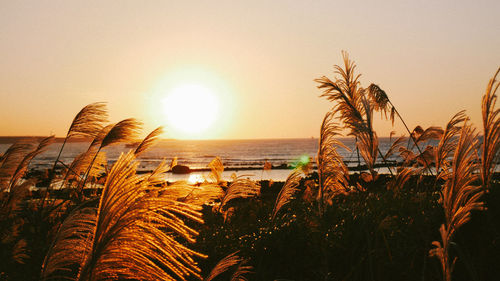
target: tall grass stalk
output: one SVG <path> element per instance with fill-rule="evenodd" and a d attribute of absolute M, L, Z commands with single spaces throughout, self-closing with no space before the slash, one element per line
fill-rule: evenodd
<path fill-rule="evenodd" d="M 79 113 L 75 116 L 69 128 L 65 138 L 57 156 L 55 160 L 52 168 L 49 175 L 48 188 L 49 190 L 52 179 L 55 175 L 55 170 L 65 145 L 70 138 L 79 136 L 82 137 L 95 137 L 98 132 L 100 132 L 104 125 L 107 121 L 108 116 L 106 107 L 106 103 L 100 102 L 96 102 L 88 105 L 81 109 Z"/>
<path fill-rule="evenodd" d="M 476 163 L 477 135 L 469 124 L 465 124 L 461 130 L 460 137 L 454 153 L 454 157 L 451 166 L 452 170 L 442 189 L 442 200 L 445 216 L 445 222 L 439 229 L 441 240 L 432 242 L 435 247 L 429 251 L 431 256 L 436 256 L 441 263 L 442 275 L 443 280 L 447 281 L 451 281 L 456 258 L 451 257 L 450 250 L 454 235 L 459 228 L 470 220 L 472 211 L 483 209 L 483 202 L 479 201 L 484 191 L 480 191 L 480 186 L 475 185 L 475 181 L 480 177 L 477 173 L 478 165 Z"/>
<path fill-rule="evenodd" d="M 481 177 L 484 188 L 488 189 L 491 181 L 491 178 L 499 159 L 500 143 L 500 109 L 495 109 L 497 97 L 496 92 L 498 89 L 500 84 L 496 79 L 496 78 L 500 71 L 500 67 L 495 74 L 490 80 L 487 87 L 486 92 L 482 99 L 482 110 L 483 132 L 483 136 L 481 160 Z"/>

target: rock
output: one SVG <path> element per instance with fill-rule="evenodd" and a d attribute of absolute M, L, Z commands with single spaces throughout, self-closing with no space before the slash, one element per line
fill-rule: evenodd
<path fill-rule="evenodd" d="M 184 165 L 175 165 L 172 169 L 172 173 L 175 174 L 189 174 L 191 171 L 189 167 Z"/>

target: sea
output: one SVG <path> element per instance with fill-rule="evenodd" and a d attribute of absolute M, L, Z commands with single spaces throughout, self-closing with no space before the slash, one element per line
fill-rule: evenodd
<path fill-rule="evenodd" d="M 202 181 L 210 172 L 202 170 L 216 157 L 220 157 L 226 169 L 223 173 L 223 178 L 229 180 L 233 174 L 246 177 L 255 180 L 263 180 L 284 181 L 298 161 L 310 159 L 314 163 L 318 150 L 319 139 L 315 138 L 305 138 L 301 139 L 263 139 L 241 140 L 161 140 L 153 147 L 141 155 L 138 170 L 145 171 L 151 171 L 164 160 L 169 164 L 175 156 L 179 165 L 185 165 L 197 171 L 187 174 L 178 174 L 166 173 L 167 181 L 187 180 L 191 182 Z M 51 168 L 62 144 L 54 143 L 49 146 L 46 152 L 36 157 L 30 164 L 30 169 L 42 170 Z M 89 144 L 84 142 L 66 143 L 60 159 L 68 165 L 79 154 L 87 150 Z M 358 162 L 358 157 L 355 147 L 354 138 L 344 138 L 340 139 L 348 149 L 338 148 L 339 152 L 343 157 L 348 166 L 356 166 Z M 113 164 L 121 154 L 131 149 L 126 145 L 120 144 L 104 148 L 109 165 Z M 379 147 L 383 154 L 389 149 L 392 141 L 388 138 L 379 138 Z M 273 169 L 263 171 L 265 161 L 272 163 Z M 4 153 L 11 144 L 0 144 L 0 153 Z M 388 160 L 395 161 L 400 160 L 397 155 L 392 157 Z M 388 172 L 386 168 L 379 168 L 380 173 Z"/>

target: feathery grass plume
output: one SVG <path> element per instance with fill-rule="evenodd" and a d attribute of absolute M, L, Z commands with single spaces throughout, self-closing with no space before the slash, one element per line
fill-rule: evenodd
<path fill-rule="evenodd" d="M 282 207 L 292 200 L 294 195 L 298 191 L 298 187 L 302 178 L 300 171 L 293 171 L 287 178 L 277 197 L 272 213 L 271 218 L 273 220 L 275 219 L 276 215 Z"/>
<path fill-rule="evenodd" d="M 410 164 L 412 161 L 416 159 L 416 155 L 410 150 L 402 146 L 400 146 L 399 149 L 399 154 L 404 160 L 404 164 L 405 166 Z"/>
<path fill-rule="evenodd" d="M 439 127 L 434 126 L 428 127 L 428 128 L 424 130 L 419 126 L 418 126 L 411 132 L 410 137 L 414 140 L 414 144 L 417 145 L 421 143 L 432 139 L 439 140 L 441 139 L 444 133 L 443 129 Z M 420 150 L 419 153 L 423 153 Z"/>
<path fill-rule="evenodd" d="M 314 80 L 321 85 L 317 87 L 324 90 L 321 96 L 332 102 L 337 103 L 332 107 L 333 114 L 338 114 L 339 118 L 346 128 L 350 130 L 349 135 L 357 137 L 356 144 L 362 155 L 366 156 L 365 161 L 368 166 L 373 166 L 377 158 L 372 156 L 372 152 L 376 151 L 382 156 L 378 146 L 378 140 L 373 127 L 373 109 L 378 106 L 372 103 L 365 93 L 366 91 L 360 87 L 359 79 L 360 75 L 355 75 L 354 72 L 356 66 L 354 62 L 349 59 L 347 52 L 342 52 L 344 63 L 344 69 L 337 65 L 335 67 L 335 73 L 341 77 L 334 82 L 325 76 Z M 370 172 L 375 176 L 373 169 Z M 388 168 L 391 174 L 393 172 Z M 359 141 L 362 137 L 363 141 Z"/>
<path fill-rule="evenodd" d="M 409 129 L 406 123 L 400 114 L 387 96 L 386 92 L 382 90 L 379 86 L 375 84 L 371 84 L 368 88 L 368 95 L 376 111 L 380 111 L 387 119 L 387 114 L 390 110 L 390 119 L 394 127 L 395 115 L 397 114 L 407 131 L 411 138 L 407 141 L 413 140 L 414 145 L 416 146 L 419 153 L 422 154 L 423 152 L 419 146 L 415 138 L 412 137 L 412 133 Z M 416 126 L 421 130 L 423 133 L 423 129 L 420 126 Z M 384 161 L 388 158 L 385 157 L 381 157 Z M 429 173 L 432 175 L 432 171 L 428 168 Z M 426 162 L 424 166 L 429 167 L 429 166 Z M 409 142 L 408 145 L 409 148 Z"/>
<path fill-rule="evenodd" d="M 238 266 L 234 273 L 232 275 L 230 280 L 233 281 L 248 281 L 248 279 L 243 275 L 251 273 L 253 268 L 254 267 L 246 265 L 247 260 L 243 260 Z"/>
<path fill-rule="evenodd" d="M 343 57 L 345 70 L 337 65 L 334 66 L 336 74 L 340 75 L 341 79 L 338 79 L 334 82 L 325 76 L 314 80 L 321 85 L 317 87 L 325 92 L 320 96 L 324 97 L 328 100 L 336 103 L 333 108 L 333 113 L 335 114 L 339 113 L 340 119 L 351 132 L 350 135 L 357 135 L 357 132 L 367 130 L 365 122 L 363 118 L 363 107 L 362 100 L 364 95 L 362 90 L 359 86 L 359 79 L 360 75 L 355 75 L 354 71 L 356 67 L 355 63 L 349 59 L 347 52 L 343 51 L 342 54 Z"/>
<path fill-rule="evenodd" d="M 173 168 L 174 167 L 178 164 L 177 158 L 178 159 L 176 156 L 171 160 L 170 169 L 169 168 L 170 172 Z"/>
<path fill-rule="evenodd" d="M 233 178 L 233 182 L 231 183 L 226 191 L 226 193 L 222 199 L 220 204 L 219 211 L 222 211 L 228 202 L 234 199 L 239 198 L 247 198 L 261 195 L 260 194 L 260 186 L 255 182 L 247 178 L 243 178 L 244 176 Z"/>
<path fill-rule="evenodd" d="M 150 148 L 157 143 L 161 134 L 163 134 L 163 127 L 160 126 L 154 130 L 149 134 L 144 139 L 135 150 L 135 155 L 137 156 L 139 155 Z"/>
<path fill-rule="evenodd" d="M 81 109 L 79 113 L 75 116 L 72 122 L 57 156 L 52 169 L 51 178 L 54 176 L 54 172 L 62 152 L 66 143 L 70 138 L 78 136 L 83 137 L 94 137 L 100 132 L 104 125 L 104 124 L 108 122 L 108 115 L 106 107 L 106 103 L 100 102 L 96 102 L 88 105 Z"/>
<path fill-rule="evenodd" d="M 184 181 L 177 181 L 161 190 L 162 195 L 179 201 L 200 206 L 214 201 L 224 195 L 224 191 L 222 189 L 218 184 L 212 183 L 203 183 L 199 186 L 195 186 L 191 185 Z"/>
<path fill-rule="evenodd" d="M 423 152 L 416 156 L 417 163 L 421 165 L 426 168 L 430 169 L 432 164 L 434 163 L 435 156 L 436 152 L 435 147 L 428 145 L 424 150 Z"/>
<path fill-rule="evenodd" d="M 67 133 L 67 138 L 76 137 L 76 136 L 85 137 L 95 137 L 102 128 L 104 123 L 108 122 L 108 115 L 106 107 L 106 103 L 102 102 L 97 102 L 88 105 L 81 109 L 80 111 L 74 118 Z"/>
<path fill-rule="evenodd" d="M 390 119 L 394 127 L 395 108 L 390 101 L 385 91 L 381 89 L 377 84 L 371 84 L 367 90 L 368 96 L 372 103 L 375 110 L 380 112 L 387 120 L 387 113 L 390 113 Z"/>
<path fill-rule="evenodd" d="M 389 190 L 391 190 L 397 193 L 401 190 L 402 190 L 407 181 L 411 178 L 411 176 L 417 173 L 418 173 L 418 169 L 416 169 L 409 167 L 402 167 L 398 169 L 398 172 L 394 178 L 388 183 L 387 188 Z"/>
<path fill-rule="evenodd" d="M 400 156 L 404 159 L 404 165 L 406 166 L 414 162 L 414 167 L 423 166 L 427 171 L 431 172 L 431 167 L 435 160 L 436 148 L 430 145 L 428 145 L 424 150 L 424 151 L 418 154 L 413 153 L 410 149 L 405 148 L 404 146 L 400 146 L 399 149 Z M 423 170 L 419 171 L 422 172 Z"/>
<path fill-rule="evenodd" d="M 48 251 L 43 263 L 41 275 L 42 280 L 75 280 L 76 272 L 85 258 L 90 254 L 92 244 L 93 234 L 97 218 L 97 210 L 93 207 L 81 207 L 74 210 L 64 221 L 60 227 Z"/>
<path fill-rule="evenodd" d="M 17 184 L 19 180 L 23 177 L 26 172 L 31 161 L 37 156 L 42 153 L 46 150 L 48 146 L 54 142 L 55 138 L 54 136 L 51 136 L 44 138 L 38 145 L 35 149 L 27 154 L 26 155 L 19 164 L 11 178 L 9 186 L 11 188 Z"/>
<path fill-rule="evenodd" d="M 216 277 L 225 272 L 230 268 L 237 265 L 239 263 L 243 261 L 243 259 L 237 255 L 239 251 L 237 251 L 233 253 L 228 255 L 219 261 L 204 280 L 205 281 L 210 281 L 214 279 Z"/>
<path fill-rule="evenodd" d="M 362 157 L 365 161 L 366 165 L 372 176 L 375 180 L 377 173 L 374 168 L 377 159 L 378 147 L 378 138 L 375 132 L 372 133 L 374 134 L 362 133 L 358 135 L 358 139 L 357 146 Z"/>
<path fill-rule="evenodd" d="M 123 279 L 158 280 L 185 280 L 189 275 L 201 279 L 200 271 L 194 259 L 203 255 L 192 250 L 178 240 L 194 243 L 197 232 L 185 223 L 185 219 L 202 223 L 200 207 L 178 201 L 162 195 L 157 185 L 163 182 L 163 173 L 168 169 L 167 165 L 161 165 L 150 174 L 136 175 L 137 164 L 133 151 L 121 156 L 111 169 L 106 180 L 97 208 L 82 209 L 75 211 L 81 213 L 85 210 L 84 216 L 73 214 L 64 223 L 53 246 L 46 257 L 42 277 L 47 280 L 59 273 L 77 267 L 76 280 L 100 280 Z M 79 252 L 75 254 L 75 247 Z"/>
<path fill-rule="evenodd" d="M 358 138 L 357 146 L 374 179 L 377 173 L 374 170 L 374 166 L 376 162 L 377 158 L 377 151 L 383 157 L 379 149 L 378 144 L 378 138 L 376 133 L 373 129 L 373 106 L 365 96 L 363 96 L 362 102 L 364 110 L 364 114 L 366 119 L 366 125 L 368 129 L 367 131 L 363 131 L 359 133 Z M 390 172 L 390 168 L 388 167 L 388 168 Z"/>
<path fill-rule="evenodd" d="M 496 79 L 496 78 L 500 71 L 500 67 L 495 74 L 490 80 L 487 87 L 486 92 L 482 99 L 482 109 L 483 131 L 483 138 L 481 158 L 481 177 L 484 187 L 488 188 L 491 181 L 491 177 L 498 162 L 500 147 L 500 109 L 495 109 L 497 97 L 496 92 L 498 89 L 500 84 Z"/>
<path fill-rule="evenodd" d="M 461 132 L 462 128 L 461 126 L 467 118 L 464 111 L 460 111 L 451 118 L 451 119 L 447 124 L 442 137 L 436 149 L 435 157 L 436 173 L 436 181 L 440 179 L 446 180 L 450 174 L 450 164 L 448 160 L 452 155 L 458 143 L 457 135 Z"/>
<path fill-rule="evenodd" d="M 115 124 L 104 137 L 101 142 L 100 147 L 101 149 L 109 145 L 117 143 L 122 142 L 134 141 L 137 137 L 140 132 L 142 125 L 143 124 L 134 118 L 129 118 L 121 121 Z"/>
<path fill-rule="evenodd" d="M 441 225 L 439 230 L 441 235 L 441 242 L 437 241 L 431 243 L 436 247 L 431 249 L 429 254 L 438 258 L 441 264 L 443 280 L 450 281 L 456 259 L 451 257 L 450 252 L 450 248 L 454 234 L 462 225 L 469 221 L 473 210 L 482 210 L 484 204 L 479 200 L 483 193 L 478 186 L 473 183 L 480 177 L 477 173 L 478 166 L 475 162 L 477 159 L 476 153 L 477 145 L 477 135 L 469 124 L 464 124 L 461 130 L 460 137 L 454 153 L 453 161 L 451 165 L 452 171 L 445 183 L 442 189 L 442 200 L 445 216 L 445 223 Z"/>
<path fill-rule="evenodd" d="M 222 183 L 222 174 L 224 170 L 224 167 L 222 162 L 220 158 L 219 157 L 215 157 L 208 165 L 208 166 L 211 170 L 211 171 L 209 175 L 210 180 L 218 184 Z"/>
<path fill-rule="evenodd" d="M 27 243 L 25 239 L 21 239 L 17 241 L 12 250 L 12 259 L 18 263 L 20 264 L 24 264 L 27 259 L 29 258 L 28 251 Z"/>
<path fill-rule="evenodd" d="M 95 149 L 96 150 L 100 147 L 103 140 L 108 134 L 111 130 L 116 124 L 109 124 L 101 129 L 98 133 L 93 139 L 88 149 L 89 150 Z"/>
<path fill-rule="evenodd" d="M 89 176 L 100 174 L 103 166 L 101 164 L 107 163 L 105 158 L 105 154 L 101 152 L 98 152 L 102 141 L 112 128 L 113 128 L 114 124 L 110 124 L 102 128 L 99 132 L 93 139 L 86 152 L 83 153 L 74 158 L 72 162 L 67 170 L 63 179 L 60 187 L 62 188 L 69 180 L 74 179 L 81 180 L 83 176 L 85 176 L 87 169 L 89 170 Z M 97 161 L 98 165 L 90 165 L 91 163 Z"/>
<path fill-rule="evenodd" d="M 10 188 L 9 192 L 0 192 L 0 221 L 11 216 L 13 214 L 20 209 L 20 204 L 25 197 L 29 194 L 29 188 L 34 184 L 34 180 L 28 180 L 20 184 L 14 186 Z"/>
<path fill-rule="evenodd" d="M 68 182 L 74 181 L 79 182 L 85 171 L 86 171 L 95 155 L 95 151 L 87 151 L 80 154 L 74 158 L 72 162 L 67 168 L 66 175 L 63 180 L 62 186 L 66 186 Z M 91 168 L 88 175 L 91 178 L 95 178 L 104 173 L 105 171 L 105 166 L 107 162 L 106 157 L 106 153 L 101 151 L 97 156 L 94 161 L 94 163 Z"/>
<path fill-rule="evenodd" d="M 30 140 L 26 139 L 21 139 L 15 143 L 10 146 L 7 150 L 0 158 L 0 191 L 5 190 L 9 188 L 9 184 L 14 174 L 26 155 L 32 149 L 34 145 Z"/>
<path fill-rule="evenodd" d="M 317 165 L 319 180 L 318 196 L 320 212 L 322 212 L 324 203 L 337 194 L 347 192 L 349 189 L 349 185 L 348 180 L 349 176 L 347 167 L 343 161 L 342 156 L 337 152 L 337 147 L 342 147 L 348 150 L 337 138 L 339 135 L 340 127 L 333 121 L 334 115 L 334 111 L 329 111 L 325 116 L 322 123 L 320 131 L 319 146 L 317 158 Z"/>
<path fill-rule="evenodd" d="M 395 132 L 391 132 L 390 137 L 391 146 L 390 147 L 383 157 L 383 159 L 387 160 L 388 159 L 402 146 L 401 144 L 405 141 L 405 137 L 403 136 L 402 136 L 398 138 L 393 142 L 392 141 L 392 137 L 394 133 Z"/>
<path fill-rule="evenodd" d="M 98 142 L 102 136 L 102 139 L 96 152 L 94 158 L 90 163 L 84 175 L 84 179 L 82 183 L 79 188 L 82 189 L 84 188 L 88 178 L 91 169 L 97 156 L 102 149 L 107 146 L 118 143 L 132 141 L 136 139 L 141 129 L 142 123 L 137 120 L 133 118 L 129 118 L 121 121 L 112 126 L 107 133 L 103 136 L 100 134 L 96 137 L 91 145 L 91 147 L 95 144 L 94 141 Z"/>

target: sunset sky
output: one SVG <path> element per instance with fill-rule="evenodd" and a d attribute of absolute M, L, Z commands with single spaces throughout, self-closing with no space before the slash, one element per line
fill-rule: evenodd
<path fill-rule="evenodd" d="M 332 105 L 318 97 L 321 93 L 313 80 L 324 75 L 333 78 L 333 65 L 342 63 L 341 50 L 346 50 L 357 64 L 363 87 L 375 82 L 385 90 L 410 127 L 437 125 L 442 126 L 459 110 L 466 109 L 475 124 L 480 126 L 480 101 L 488 81 L 500 65 L 500 1 L 172 1 L 0 1 L 0 96 L 2 101 L 0 135 L 64 135 L 75 114 L 86 104 L 99 101 L 108 101 L 111 122 L 135 116 L 144 122 L 146 132 L 164 124 L 167 138 L 190 138 L 225 139 L 318 137 L 321 119 Z M 176 91 L 192 100 L 202 100 L 188 91 L 207 93 L 212 99 L 202 101 L 211 110 L 197 109 L 210 124 L 189 133 L 176 128 L 174 118 L 182 114 L 183 106 L 169 107 Z M 377 122 L 379 136 L 387 136 L 392 129 L 390 122 Z M 403 134 L 401 125 L 397 122 L 395 130 Z M 174 117 L 165 113 L 181 109 Z"/>

